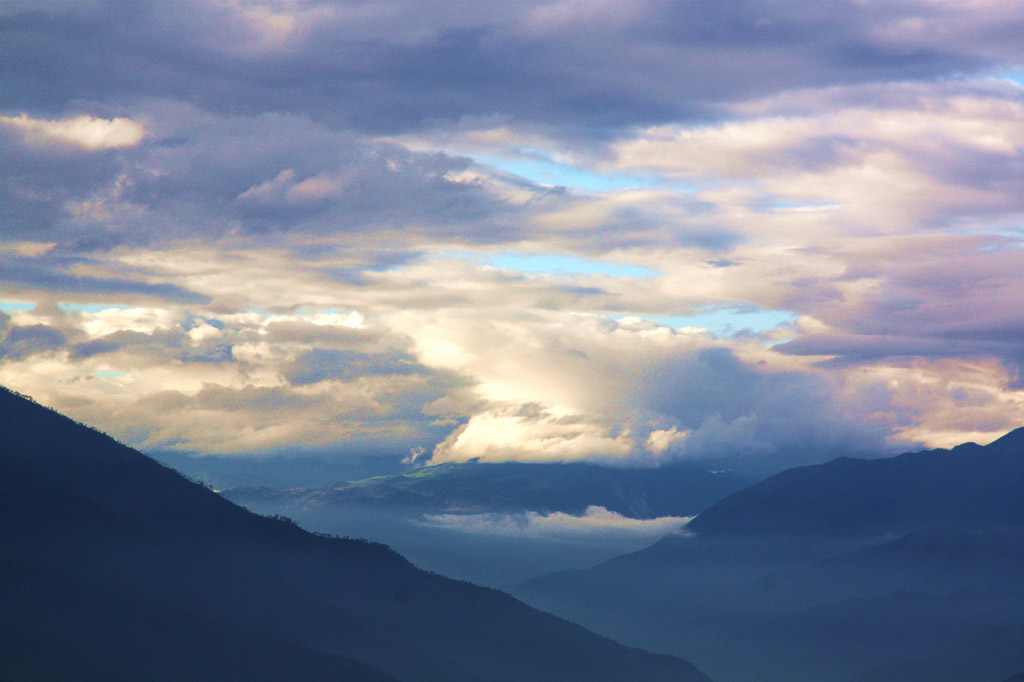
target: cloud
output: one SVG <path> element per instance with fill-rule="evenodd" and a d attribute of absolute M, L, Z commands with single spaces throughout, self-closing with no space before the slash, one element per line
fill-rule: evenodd
<path fill-rule="evenodd" d="M 50 240 L 78 253 L 186 239 L 252 238 L 264 243 L 268 236 L 294 233 L 310 236 L 358 235 L 367 230 L 387 234 L 391 248 L 441 239 L 459 239 L 465 243 L 494 243 L 528 233 L 532 214 L 560 204 L 559 196 L 542 187 L 477 173 L 467 175 L 471 160 L 438 152 L 426 153 L 328 128 L 303 115 L 268 113 L 251 116 L 217 116 L 178 102 L 156 100 L 137 106 L 134 113 L 151 121 L 150 145 L 110 150 L 110 154 L 67 158 L 13 139 L 0 158 L 10 170 L 0 182 L 0 195 L 9 201 L 3 208 L 12 236 L 28 241 Z"/>
<path fill-rule="evenodd" d="M 581 516 L 575 516 L 562 512 L 542 513 L 530 511 L 519 514 L 455 514 L 425 515 L 425 525 L 475 534 L 496 535 L 567 542 L 591 542 L 595 540 L 627 540 L 642 541 L 649 544 L 666 535 L 685 534 L 685 526 L 692 517 L 660 517 L 652 519 L 632 519 L 599 506 L 589 506 Z"/>
<path fill-rule="evenodd" d="M 673 459 L 803 452 L 806 458 L 884 451 L 884 427 L 865 418 L 873 410 L 854 396 L 844 397 L 836 379 L 808 371 L 782 371 L 740 358 L 732 349 L 705 334 L 683 332 L 653 323 L 555 314 L 511 317 L 503 321 L 463 320 L 451 313 L 443 320 L 415 322 L 417 355 L 427 367 L 448 369 L 470 377 L 472 400 L 463 405 L 445 403 L 436 415 L 450 419 L 466 419 L 434 450 L 432 462 L 477 459 L 489 460 L 560 461 L 587 459 L 629 466 L 651 466 Z M 751 341 L 748 352 L 761 346 Z"/>
<path fill-rule="evenodd" d="M 68 297 L 97 296 L 103 299 L 115 298 L 126 299 L 158 299 L 163 301 L 202 304 L 210 300 L 207 296 L 166 281 L 149 281 L 144 272 L 135 271 L 115 262 L 53 253 L 46 253 L 38 257 L 8 256 L 0 255 L 0 263 L 4 268 L 3 288 L 8 291 L 19 292 L 30 292 L 29 296 L 38 296 L 39 292 L 59 292 Z"/>
<path fill-rule="evenodd" d="M 827 207 L 835 211 L 831 219 L 833 229 L 854 225 L 862 232 L 898 232 L 945 227 L 967 214 L 976 216 L 981 212 L 1011 215 L 1024 209 L 1016 184 L 1024 135 L 1017 123 L 1024 114 L 1024 103 L 998 87 L 978 88 L 969 93 L 950 89 L 947 84 L 927 88 L 920 86 L 886 106 L 853 93 L 847 106 L 842 106 L 843 90 L 815 94 L 823 100 L 803 114 L 794 114 L 792 104 L 784 101 L 766 106 L 755 116 L 704 126 L 661 126 L 639 130 L 634 137 L 614 143 L 612 167 L 635 173 L 656 173 L 703 182 L 726 179 L 747 190 L 748 202 L 771 210 L 775 206 Z M 876 87 L 870 93 L 875 96 L 888 94 Z"/>
<path fill-rule="evenodd" d="M 329 379 L 342 380 L 350 380 L 366 375 L 383 376 L 407 375 L 426 372 L 425 368 L 417 364 L 411 356 L 395 351 L 377 354 L 370 354 L 357 351 L 314 348 L 298 357 L 290 371 L 286 375 L 291 384 L 297 386 L 315 383 Z"/>
<path fill-rule="evenodd" d="M 652 466 L 680 458 L 741 457 L 782 463 L 950 442 L 1018 427 L 1022 408 L 1021 168 L 1024 88 L 1003 76 L 1023 64 L 1024 9 L 1013 3 L 770 2 L 492 3 L 140 3 L 5 3 L 0 15 L 0 74 L 4 102 L 0 117 L 0 308 L 8 311 L 0 380 L 143 446 L 239 453 L 277 451 L 299 442 L 339 457 L 372 441 L 398 458 L 415 448 L 434 459 L 586 459 L 624 466 Z M 728 334 L 702 327 L 715 311 L 747 311 L 776 322 Z M 630 266 L 642 279 L 615 268 L 540 269 L 525 262 L 547 259 Z"/>
<path fill-rule="evenodd" d="M 0 343 L 0 359 L 7 358 L 13 360 L 21 360 L 31 355 L 61 349 L 67 344 L 67 336 L 58 329 L 45 325 L 37 324 L 28 326 L 15 326 L 5 330 L 0 328 L 0 332 L 7 331 Z"/>
<path fill-rule="evenodd" d="M 126 96 L 171 97 L 206 108 L 238 113 L 262 110 L 313 112 L 318 119 L 364 130 L 396 132 L 497 113 L 527 125 L 605 128 L 714 116 L 724 103 L 747 100 L 767 93 L 832 84 L 935 78 L 946 74 L 979 71 L 1020 55 L 1017 36 L 1024 20 L 1015 4 L 987 6 L 985 10 L 921 1 L 901 3 L 869 2 L 810 8 L 803 2 L 745 3 L 692 2 L 680 5 L 652 2 L 588 6 L 569 3 L 519 3 L 507 8 L 487 4 L 439 9 L 416 2 L 389 3 L 385 6 L 305 4 L 282 6 L 171 2 L 140 6 L 118 2 L 8 10 L 3 55 L 35 54 L 5 74 L 1 86 L 32 110 L 76 100 L 119 100 Z M 138 44 L 163 46 L 159 54 L 138 49 Z"/>
<path fill-rule="evenodd" d="M 32 141 L 69 145 L 91 151 L 128 147 L 138 144 L 145 136 L 145 128 L 140 122 L 120 117 L 109 119 L 98 118 L 91 115 L 82 115 L 56 120 L 44 120 L 34 119 L 25 114 L 14 117 L 0 115 L 0 125 L 10 126 Z"/>

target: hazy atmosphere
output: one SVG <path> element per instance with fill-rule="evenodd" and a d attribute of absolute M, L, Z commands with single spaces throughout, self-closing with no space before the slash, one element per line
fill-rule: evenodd
<path fill-rule="evenodd" d="M 312 455 L 353 463 L 371 455 L 383 470 L 451 461 L 589 461 L 626 467 L 743 457 L 788 464 L 992 440 L 1020 424 L 1024 406 L 1024 4 L 1000 1 L 507 3 L 344 2 L 5 2 L 0 10 L 0 382 L 148 452 L 239 456 Z"/>

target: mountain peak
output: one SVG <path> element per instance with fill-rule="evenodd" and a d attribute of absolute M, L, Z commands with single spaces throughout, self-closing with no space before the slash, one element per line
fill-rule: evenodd
<path fill-rule="evenodd" d="M 987 445 L 986 448 L 991 448 L 1013 450 L 1018 450 L 1024 452 L 1024 427 L 1019 427 L 1009 432 Z"/>

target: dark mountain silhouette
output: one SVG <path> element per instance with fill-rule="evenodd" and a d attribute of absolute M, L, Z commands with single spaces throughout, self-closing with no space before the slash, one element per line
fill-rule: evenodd
<path fill-rule="evenodd" d="M 622 641 L 687 657 L 722 682 L 992 682 L 1024 668 L 1024 431 L 1018 430 L 987 446 L 968 445 L 877 460 L 843 460 L 786 471 L 733 495 L 698 516 L 689 525 L 695 536 L 666 538 L 647 548 L 582 571 L 565 571 L 530 580 L 512 591 L 529 603 L 579 622 Z"/>
<path fill-rule="evenodd" d="M 621 646 L 574 625 L 532 609 L 502 593 L 422 572 L 383 545 L 311 535 L 286 520 L 255 516 L 133 450 L 8 391 L 0 389 L 0 590 L 0 676 L 6 680 L 122 680 L 126 682 L 196 680 L 319 680 L 447 682 L 638 680 L 685 682 L 708 679 L 687 662 Z"/>
<path fill-rule="evenodd" d="M 675 464 L 656 469 L 630 469 L 612 468 L 583 463 L 473 463 L 445 463 L 394 476 L 381 476 L 323 487 L 294 489 L 240 488 L 223 492 L 232 501 L 250 502 L 260 498 L 302 505 L 360 504 L 410 508 L 437 513 L 475 513 L 535 511 L 580 514 L 589 506 L 600 506 L 628 517 L 644 519 L 662 516 L 692 516 L 748 485 L 750 480 L 732 472 L 715 472 L 695 465 Z"/>
<path fill-rule="evenodd" d="M 688 527 L 699 535 L 775 535 L 812 534 L 827 536 L 864 536 L 903 532 L 915 527 L 938 526 L 957 528 L 1024 528 L 1024 429 L 1017 429 L 985 447 L 970 443 L 952 449 L 909 453 L 887 459 L 867 460 L 842 458 L 820 465 L 790 469 L 735 494 L 704 511 Z"/>

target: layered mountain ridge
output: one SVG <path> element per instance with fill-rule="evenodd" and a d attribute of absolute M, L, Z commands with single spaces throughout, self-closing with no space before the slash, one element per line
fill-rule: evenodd
<path fill-rule="evenodd" d="M 471 461 L 435 465 L 399 475 L 381 476 L 314 488 L 273 489 L 269 488 L 239 488 L 222 491 L 231 500 L 248 500 L 261 497 L 302 505 L 358 504 L 413 508 L 432 512 L 469 513 L 519 512 L 524 510 L 581 514 L 590 506 L 600 506 L 629 518 L 646 519 L 664 516 L 692 516 L 749 484 L 750 480 L 732 472 L 716 472 L 694 465 L 670 465 L 657 469 L 613 468 L 584 463 L 531 463 L 507 462 L 495 463 Z"/>
<path fill-rule="evenodd" d="M 685 656 L 722 682 L 999 682 L 1024 667 L 1024 429 L 1018 429 L 986 446 L 971 444 L 874 460 L 839 459 L 824 464 L 788 470 L 727 497 L 689 522 L 689 537 L 668 537 L 639 552 L 617 557 L 589 569 L 548 574 L 513 588 L 513 593 L 531 603 L 629 643 Z"/>
<path fill-rule="evenodd" d="M 532 609 L 500 592 L 422 572 L 383 545 L 313 535 L 284 520 L 255 516 L 137 452 L 7 390 L 0 390 L 0 507 L 3 609 L 0 615 L 0 675 L 5 679 L 165 681 L 204 679 L 233 680 L 325 680 L 431 682 L 646 680 L 654 682 L 704 682 L 708 679 L 686 661 L 627 648 L 564 621 Z"/>

